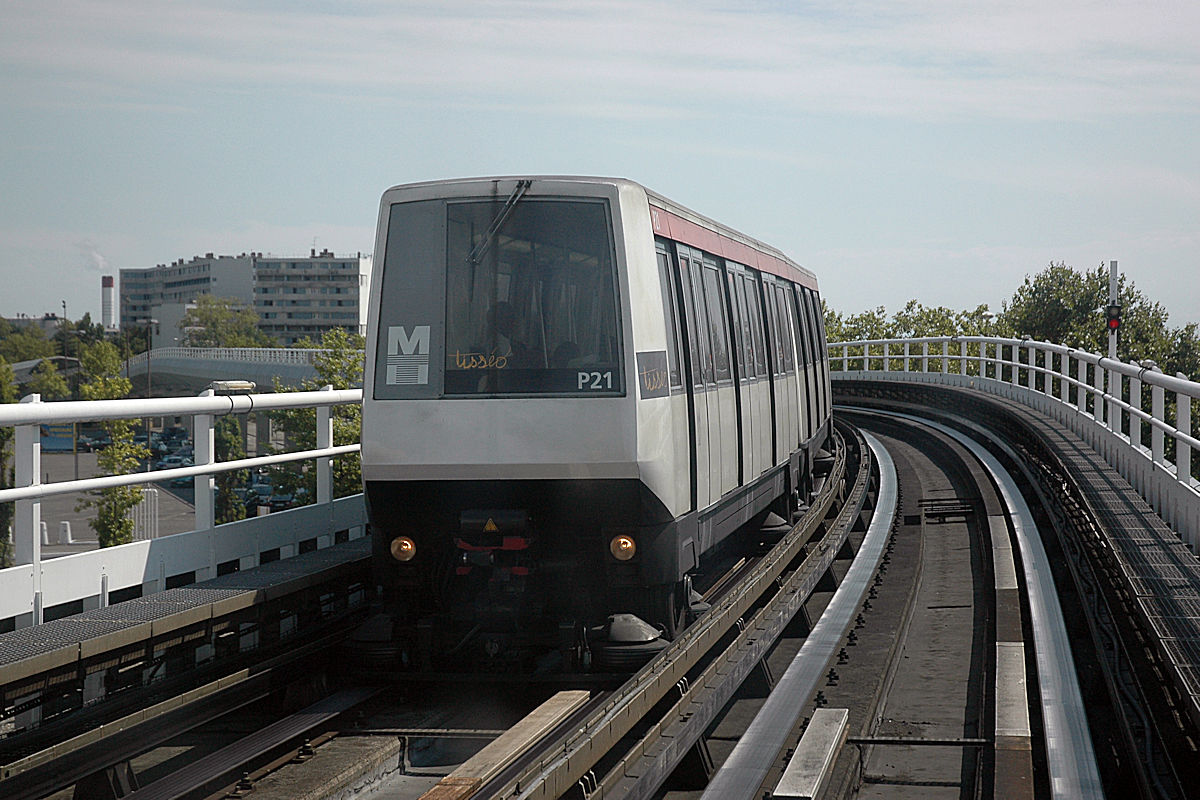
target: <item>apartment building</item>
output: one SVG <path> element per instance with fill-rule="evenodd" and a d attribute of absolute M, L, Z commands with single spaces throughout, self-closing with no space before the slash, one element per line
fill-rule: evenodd
<path fill-rule="evenodd" d="M 168 265 L 161 264 L 149 269 L 120 269 L 120 324 L 124 326 L 144 324 L 145 320 L 160 317 L 159 308 L 165 305 L 186 305 L 202 294 L 235 298 L 249 305 L 253 303 L 253 270 L 254 254 L 243 253 L 237 256 L 216 256 L 211 252 L 202 257 L 197 256 L 188 261 L 180 259 Z"/>
<path fill-rule="evenodd" d="M 167 345 L 180 336 L 177 327 L 184 308 L 202 294 L 234 298 L 254 308 L 260 319 L 260 328 L 284 347 L 306 337 L 318 342 L 326 330 L 337 327 L 365 334 L 367 302 L 372 260 L 370 255 L 336 256 L 330 251 L 312 249 L 308 257 L 284 257 L 254 252 L 233 256 L 216 256 L 212 253 L 147 269 L 120 269 L 120 312 L 122 325 L 137 325 L 154 318 L 159 322 L 155 337 L 155 347 Z"/>
<path fill-rule="evenodd" d="M 284 346 L 291 346 L 304 337 L 318 342 L 325 332 L 335 327 L 365 335 L 367 306 L 372 258 L 359 253 L 353 256 L 338 257 L 328 250 L 317 252 L 314 248 L 307 259 L 257 255 L 255 266 L 254 307 L 260 318 L 260 328 Z"/>

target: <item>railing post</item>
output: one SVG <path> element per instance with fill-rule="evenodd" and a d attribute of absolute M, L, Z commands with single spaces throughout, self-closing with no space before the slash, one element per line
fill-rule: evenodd
<path fill-rule="evenodd" d="M 33 568 L 32 624 L 41 624 L 41 501 L 37 498 L 16 501 L 13 537 L 15 564 L 20 565 L 30 564 Z M 14 439 L 15 483 L 17 487 L 33 486 L 41 484 L 40 426 L 36 424 L 16 426 Z M 34 393 L 21 398 L 20 403 L 41 403 L 41 394 Z"/>
<path fill-rule="evenodd" d="M 212 530 L 215 526 L 215 480 L 212 474 L 195 476 L 194 482 L 195 530 Z M 215 454 L 214 415 L 210 413 L 194 415 L 194 453 L 196 465 L 210 465 L 215 463 Z M 215 397 L 215 391 L 210 388 L 200 392 L 200 397 Z M 211 577 L 216 577 L 216 568 L 214 562 Z"/>
<path fill-rule="evenodd" d="M 1077 362 L 1077 379 L 1078 383 L 1077 390 L 1077 406 L 1080 413 L 1086 413 L 1087 361 L 1081 358 Z"/>
<path fill-rule="evenodd" d="M 1164 389 L 1161 385 L 1155 384 L 1151 386 L 1152 408 L 1152 417 L 1161 422 L 1165 422 L 1165 407 Z M 1151 447 L 1153 461 L 1158 464 L 1163 464 L 1164 446 L 1164 433 L 1161 427 L 1153 426 L 1151 432 Z M 1153 370 L 1158 373 L 1156 365 Z"/>
<path fill-rule="evenodd" d="M 910 357 L 910 343 L 906 340 L 904 343 L 904 364 L 903 371 L 906 373 L 910 371 L 909 359 Z"/>
<path fill-rule="evenodd" d="M 333 484 L 331 466 L 331 459 L 327 457 L 317 458 L 316 473 L 316 503 L 321 504 L 327 504 L 333 501 Z M 316 408 L 316 445 L 318 449 L 333 447 L 333 423 L 332 406 L 324 405 Z M 333 391 L 333 385 L 324 385 L 321 391 Z"/>
<path fill-rule="evenodd" d="M 1093 405 L 1093 409 L 1094 419 L 1103 426 L 1104 424 L 1105 403 L 1103 397 L 1105 385 L 1105 371 L 1099 362 L 1094 366 L 1093 377 L 1093 386 L 1095 394 Z"/>
<path fill-rule="evenodd" d="M 883 341 L 883 349 L 882 372 L 890 372 L 890 366 L 889 362 L 890 358 L 890 350 L 888 341 Z"/>
<path fill-rule="evenodd" d="M 1069 403 L 1069 392 L 1070 362 L 1069 353 L 1061 353 L 1059 365 L 1060 381 L 1060 400 L 1064 405 Z"/>
<path fill-rule="evenodd" d="M 944 374 L 948 373 L 948 340 L 944 339 L 942 342 L 942 348 L 941 371 Z"/>
<path fill-rule="evenodd" d="M 1177 439 L 1175 461 L 1178 480 L 1186 487 L 1191 485 L 1191 446 Z M 1185 394 L 1176 392 L 1177 429 L 1184 435 L 1191 436 L 1191 397 Z M 1175 376 L 1182 380 L 1189 380 L 1188 376 L 1180 372 Z"/>
<path fill-rule="evenodd" d="M 1111 367 L 1108 371 L 1108 391 L 1109 395 L 1108 428 L 1118 435 L 1123 432 L 1123 416 L 1119 405 L 1122 395 L 1123 376 Z"/>
<path fill-rule="evenodd" d="M 1019 345 L 1014 343 L 1011 347 L 1011 370 L 1010 381 L 1013 386 L 1019 385 L 1020 348 Z"/>
<path fill-rule="evenodd" d="M 1028 360 L 1028 365 L 1025 386 L 1031 389 L 1036 389 L 1036 372 L 1035 368 L 1036 358 L 1036 351 L 1032 344 L 1027 344 L 1025 348 Z"/>
<path fill-rule="evenodd" d="M 922 365 L 921 369 L 922 373 L 928 373 L 928 356 L 929 352 L 928 341 L 922 343 Z"/>
<path fill-rule="evenodd" d="M 1134 451 L 1140 453 L 1142 442 L 1142 419 L 1131 411 L 1129 426 L 1129 439 L 1131 447 Z M 1130 406 L 1135 409 L 1142 410 L 1142 382 L 1140 377 L 1130 377 Z"/>

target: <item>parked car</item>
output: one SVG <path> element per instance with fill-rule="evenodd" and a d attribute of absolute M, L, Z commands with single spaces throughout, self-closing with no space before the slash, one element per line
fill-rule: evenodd
<path fill-rule="evenodd" d="M 172 455 L 168 455 L 162 458 L 154 464 L 154 469 L 157 470 L 169 469 L 184 466 L 184 458 L 177 453 Z"/>

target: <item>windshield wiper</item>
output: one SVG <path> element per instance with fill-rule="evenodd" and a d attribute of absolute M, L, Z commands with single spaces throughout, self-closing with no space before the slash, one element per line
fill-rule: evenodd
<path fill-rule="evenodd" d="M 516 206 L 528 191 L 532 183 L 531 179 L 524 179 L 519 181 L 503 207 L 493 220 L 488 229 L 483 239 L 472 249 L 467 258 L 468 262 L 473 265 L 478 265 L 480 258 L 486 253 L 499 230 L 505 223 Z"/>

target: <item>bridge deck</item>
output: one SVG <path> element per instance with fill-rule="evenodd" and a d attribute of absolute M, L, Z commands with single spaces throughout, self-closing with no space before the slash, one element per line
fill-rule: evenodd
<path fill-rule="evenodd" d="M 156 639 L 179 630 L 244 609 L 329 580 L 370 556 L 371 538 L 361 538 L 191 585 L 172 589 L 0 635 L 0 686 L 11 686 L 25 679 L 146 640 Z"/>

